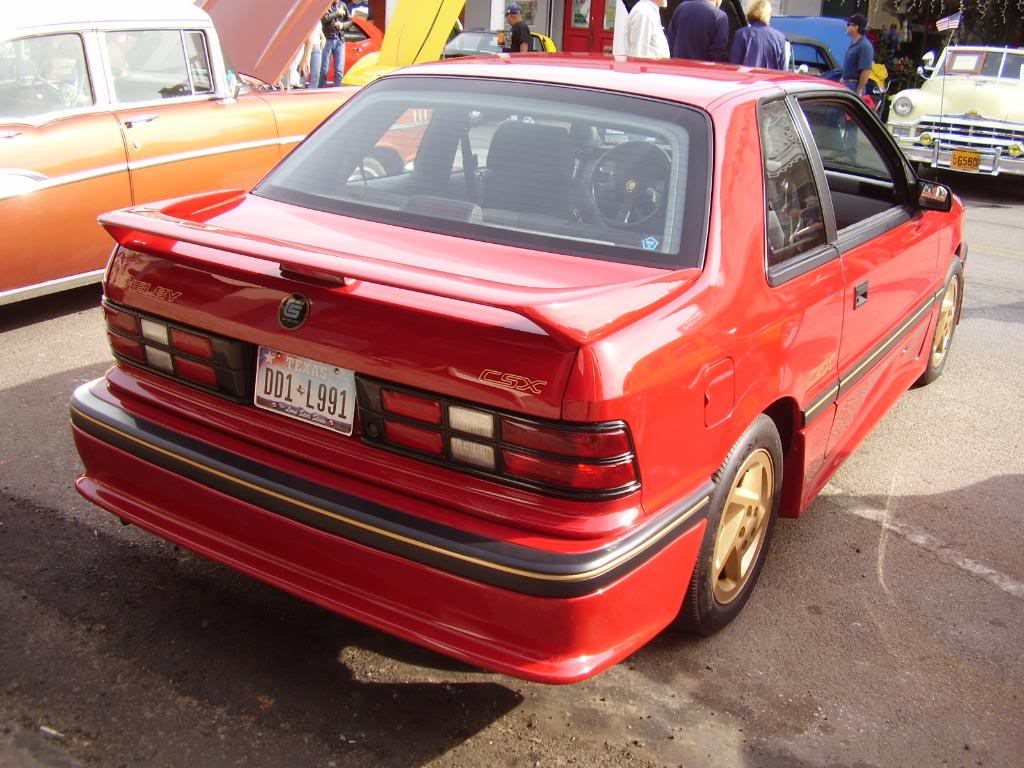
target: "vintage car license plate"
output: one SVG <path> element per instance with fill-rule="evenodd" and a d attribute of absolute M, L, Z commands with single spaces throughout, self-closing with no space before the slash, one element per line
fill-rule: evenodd
<path fill-rule="evenodd" d="M 954 150 L 952 154 L 951 163 L 951 168 L 962 170 L 976 171 L 980 169 L 980 153 L 968 150 Z"/>
<path fill-rule="evenodd" d="M 352 434 L 356 400 L 354 371 L 261 346 L 259 350 L 253 403 L 258 407 L 346 435 Z"/>

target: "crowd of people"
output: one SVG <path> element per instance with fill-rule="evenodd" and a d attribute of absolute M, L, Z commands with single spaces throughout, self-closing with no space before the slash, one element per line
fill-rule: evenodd
<path fill-rule="evenodd" d="M 770 26 L 772 11 L 770 0 L 753 0 L 745 11 L 748 25 L 737 30 L 729 46 L 730 28 L 728 17 L 721 7 L 722 0 L 684 0 L 673 12 L 667 30 L 662 25 L 661 9 L 666 7 L 667 0 L 617 0 L 612 52 L 616 55 L 656 59 L 673 58 L 733 63 L 739 65 L 780 70 L 786 70 L 790 58 L 788 42 L 783 34 Z M 857 13 L 847 18 L 847 33 L 852 41 L 843 63 L 842 81 L 860 96 L 864 95 L 875 55 L 872 43 L 865 34 L 867 23 L 864 15 Z"/>
<path fill-rule="evenodd" d="M 661 9 L 666 7 L 668 0 L 617 0 L 612 54 L 657 59 L 673 58 L 732 63 L 745 66 L 785 70 L 789 61 L 789 45 L 782 33 L 770 26 L 772 11 L 770 0 L 752 0 L 746 12 L 748 25 L 737 30 L 730 45 L 730 27 L 728 17 L 721 9 L 722 0 L 683 0 L 672 14 L 667 30 L 663 27 Z M 355 16 L 371 17 L 365 0 L 350 3 L 334 0 L 327 8 L 297 57 L 296 67 L 302 86 L 310 88 L 327 87 L 333 64 L 333 86 L 341 85 L 345 64 L 345 33 Z M 867 25 L 865 17 L 858 13 L 847 18 L 847 32 L 852 41 L 843 64 L 842 82 L 860 95 L 864 95 L 874 59 L 874 48 L 865 33 Z M 530 30 L 517 3 L 511 3 L 505 9 L 510 32 L 505 36 L 503 51 L 510 53 L 529 51 Z"/>

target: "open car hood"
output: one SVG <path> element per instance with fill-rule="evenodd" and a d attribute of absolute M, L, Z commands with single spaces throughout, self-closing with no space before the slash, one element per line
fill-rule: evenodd
<path fill-rule="evenodd" d="M 259 4 L 248 0 L 196 0 L 195 4 L 207 12 L 214 21 L 222 48 L 229 62 L 237 71 L 271 84 L 280 78 L 322 15 L 327 5 L 326 0 L 263 0 Z"/>
<path fill-rule="evenodd" d="M 466 0 L 400 0 L 388 22 L 388 28 L 383 41 L 378 62 L 382 66 L 400 67 L 422 62 L 438 60 L 464 5 Z"/>

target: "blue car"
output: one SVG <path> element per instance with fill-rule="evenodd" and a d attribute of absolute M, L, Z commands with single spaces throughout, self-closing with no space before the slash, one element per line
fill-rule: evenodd
<path fill-rule="evenodd" d="M 791 33 L 822 41 L 828 47 L 833 59 L 841 68 L 847 50 L 850 44 L 850 39 L 846 33 L 847 26 L 845 18 L 806 16 L 779 16 L 773 15 L 771 19 L 771 26 L 787 35 Z"/>

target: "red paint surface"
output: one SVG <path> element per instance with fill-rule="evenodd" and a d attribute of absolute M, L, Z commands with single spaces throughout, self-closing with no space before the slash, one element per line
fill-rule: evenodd
<path fill-rule="evenodd" d="M 909 336 L 805 430 L 800 413 L 858 358 L 899 326 L 905 314 L 939 289 L 960 239 L 961 206 L 950 214 L 918 213 L 905 226 L 774 289 L 765 278 L 763 179 L 755 104 L 783 76 L 695 64 L 557 60 L 543 67 L 526 56 L 516 65 L 502 59 L 426 66 L 428 72 L 560 81 L 688 101 L 707 110 L 715 126 L 713 188 L 705 266 L 679 273 L 531 251 L 335 216 L 229 192 L 174 203 L 158 218 L 125 213 L 106 220 L 119 241 L 137 251 L 113 262 L 105 289 L 110 299 L 209 331 L 344 367 L 401 385 L 524 416 L 575 422 L 624 421 L 636 452 L 642 489 L 616 501 L 583 501 L 545 496 L 378 450 L 353 437 L 346 439 L 118 365 L 94 390 L 133 413 L 216 446 L 377 502 L 486 537 L 561 552 L 584 552 L 612 542 L 706 484 L 743 431 L 761 412 L 773 415 L 786 442 L 782 515 L 798 516 L 828 477 L 923 369 L 936 309 L 924 316 Z M 76 432 L 86 471 L 78 487 L 89 498 L 128 520 L 280 587 L 375 626 L 491 669 L 554 683 L 581 679 L 626 656 L 668 623 L 680 607 L 703 531 L 703 524 L 607 589 L 573 600 L 538 599 L 471 582 L 311 530 L 143 464 Z M 313 269 L 355 270 L 357 279 L 335 288 L 283 279 L 276 258 Z M 302 329 L 286 334 L 278 327 L 276 309 L 284 297 L 301 289 L 316 310 Z M 504 386 L 488 369 L 545 382 L 539 395 Z M 853 285 L 866 276 L 871 282 L 871 315 L 851 311 Z M 172 303 L 128 286 L 141 282 L 181 292 Z M 173 223 L 174 216 L 192 220 L 187 230 Z"/>

